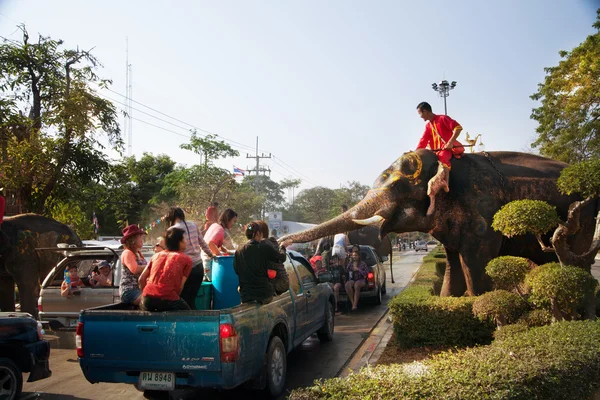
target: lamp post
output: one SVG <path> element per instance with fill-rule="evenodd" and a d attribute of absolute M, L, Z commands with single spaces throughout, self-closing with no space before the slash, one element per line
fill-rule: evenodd
<path fill-rule="evenodd" d="M 449 95 L 450 90 L 454 89 L 456 86 L 457 82 L 453 80 L 450 84 L 447 80 L 442 80 L 441 82 L 432 84 L 432 88 L 444 99 L 444 103 L 445 115 L 447 115 L 447 110 L 446 99 Z"/>

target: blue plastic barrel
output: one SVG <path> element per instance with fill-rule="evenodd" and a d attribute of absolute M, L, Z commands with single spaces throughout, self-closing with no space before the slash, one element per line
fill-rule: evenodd
<path fill-rule="evenodd" d="M 241 302 L 240 296 L 238 291 L 239 281 L 238 276 L 234 270 L 233 265 L 234 256 L 219 256 L 214 259 L 212 266 L 213 303 L 213 309 L 218 310 L 233 307 L 240 304 Z"/>

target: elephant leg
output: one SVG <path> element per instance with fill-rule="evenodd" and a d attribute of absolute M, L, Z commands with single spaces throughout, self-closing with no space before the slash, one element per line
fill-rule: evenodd
<path fill-rule="evenodd" d="M 446 268 L 441 291 L 440 296 L 453 296 L 458 297 L 464 295 L 467 287 L 460 257 L 458 252 L 450 250 L 446 248 L 447 261 Z"/>
<path fill-rule="evenodd" d="M 19 290 L 19 294 L 21 303 L 21 311 L 29 313 L 37 319 L 37 301 L 39 294 L 39 285 L 37 281 L 31 282 L 26 283 L 17 281 L 17 285 Z"/>
<path fill-rule="evenodd" d="M 8 312 L 15 311 L 15 305 L 14 298 L 15 292 L 14 287 L 15 283 L 13 277 L 6 273 L 2 273 L 4 274 L 0 274 L 0 311 Z"/>

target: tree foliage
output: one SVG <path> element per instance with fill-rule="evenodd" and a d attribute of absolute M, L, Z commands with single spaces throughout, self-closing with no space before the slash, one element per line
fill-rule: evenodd
<path fill-rule="evenodd" d="M 495 290 L 486 293 L 478 297 L 473 304 L 473 314 L 482 320 L 489 319 L 496 323 L 498 327 L 514 322 L 527 310 L 527 303 L 516 294 L 505 290 Z"/>
<path fill-rule="evenodd" d="M 213 134 L 209 134 L 204 137 L 198 136 L 196 131 L 192 131 L 192 135 L 189 143 L 183 144 L 179 147 L 183 149 L 192 151 L 197 154 L 202 155 L 203 159 L 203 164 L 207 165 L 213 161 L 218 159 L 230 157 L 235 157 L 239 156 L 239 152 L 223 141 L 217 139 L 218 136 Z"/>
<path fill-rule="evenodd" d="M 486 273 L 492 280 L 498 289 L 511 290 L 518 290 L 520 286 L 524 281 L 526 275 L 529 270 L 529 262 L 526 258 L 511 256 L 501 256 L 491 260 L 486 267 Z"/>
<path fill-rule="evenodd" d="M 64 49 L 62 41 L 39 35 L 37 41 L 31 39 L 25 27 L 21 25 L 22 41 L 5 40 L 0 46 L 0 128 L 2 164 L 0 175 L 7 191 L 13 192 L 26 211 L 48 213 L 47 199 L 61 197 L 56 189 L 73 178 L 92 180 L 99 177 L 100 172 L 89 166 L 103 162 L 103 158 L 94 148 L 99 146 L 98 135 L 103 134 L 108 138 L 111 145 L 119 149 L 122 145 L 116 110 L 112 103 L 97 95 L 91 85 L 106 86 L 111 82 L 99 78 L 95 72 L 101 63 L 88 51 L 77 49 Z"/>
<path fill-rule="evenodd" d="M 581 194 L 584 198 L 591 197 L 596 197 L 600 196 L 600 158 L 596 158 L 573 164 L 562 170 L 557 183 L 559 190 L 564 194 L 570 195 L 574 193 Z"/>
<path fill-rule="evenodd" d="M 541 235 L 546 233 L 558 225 L 559 219 L 556 208 L 543 201 L 535 200 L 517 200 L 504 205 L 494 216 L 492 226 L 496 231 L 500 231 L 503 235 L 510 237 L 532 233 L 536 235 Z"/>
<path fill-rule="evenodd" d="M 328 219 L 330 207 L 335 196 L 335 192 L 331 189 L 319 186 L 318 186 L 300 192 L 295 201 L 296 206 L 302 213 L 304 221 L 303 222 L 313 223 L 317 224 L 323 222 Z"/>
<path fill-rule="evenodd" d="M 532 146 L 540 149 L 541 154 L 567 162 L 577 162 L 600 156 L 600 9 L 598 9 L 598 18 L 594 26 L 599 31 L 587 37 L 584 42 L 570 51 L 563 51 L 559 53 L 562 59 L 557 66 L 545 68 L 546 76 L 544 82 L 538 85 L 538 91 L 530 97 L 534 100 L 540 101 L 541 105 L 533 110 L 531 117 L 539 123 L 537 130 L 539 136 Z"/>

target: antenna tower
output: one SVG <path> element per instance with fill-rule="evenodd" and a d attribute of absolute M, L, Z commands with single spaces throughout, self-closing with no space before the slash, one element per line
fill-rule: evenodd
<path fill-rule="evenodd" d="M 132 133 L 132 67 L 129 62 L 128 47 L 128 36 L 126 39 L 126 95 L 125 102 L 124 123 L 123 130 L 124 135 L 127 139 L 127 153 L 130 158 L 132 155 L 132 142 L 133 138 Z"/>

